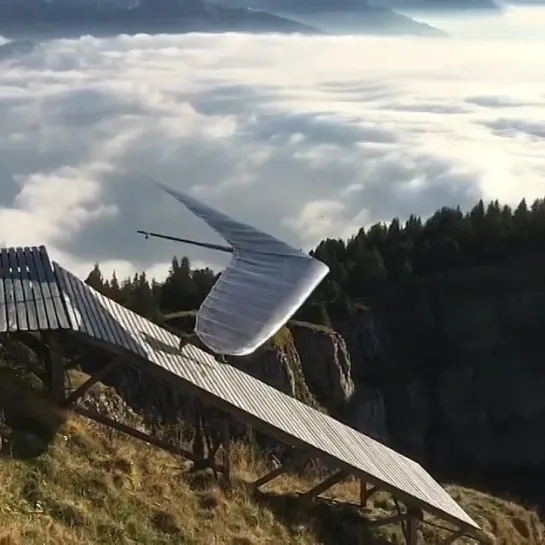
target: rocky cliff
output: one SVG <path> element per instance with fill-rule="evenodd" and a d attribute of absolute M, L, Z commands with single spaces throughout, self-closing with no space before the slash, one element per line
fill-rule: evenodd
<path fill-rule="evenodd" d="M 356 383 L 356 398 L 366 399 L 362 392 L 371 387 L 373 392 L 373 412 L 375 421 L 383 426 L 382 433 L 385 440 L 440 472 L 467 478 L 483 478 L 488 485 L 526 494 L 537 471 L 545 465 L 545 369 L 543 365 L 545 347 L 545 262 L 535 259 L 503 266 L 460 271 L 403 286 L 384 294 L 371 304 L 372 310 L 364 311 L 337 327 L 346 339 Z"/>

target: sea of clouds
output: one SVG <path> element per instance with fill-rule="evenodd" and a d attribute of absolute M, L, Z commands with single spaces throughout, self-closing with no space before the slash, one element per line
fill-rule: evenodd
<path fill-rule="evenodd" d="M 0 60 L 0 240 L 7 245 L 47 244 L 54 258 L 83 277 L 97 260 L 107 274 L 116 269 L 120 277 L 142 268 L 161 279 L 173 253 L 188 254 L 198 263 L 222 264 L 216 255 L 160 241 L 145 241 L 134 232 L 140 228 L 216 242 L 220 239 L 176 201 L 153 188 L 145 179 L 146 174 L 188 191 L 209 204 L 307 249 L 324 237 L 348 236 L 364 225 L 416 213 L 427 216 L 443 205 L 470 207 L 481 197 L 509 203 L 545 196 L 545 41 L 505 40 L 225 35 L 138 36 L 101 39 L 58 40 L 40 44 L 32 51 Z"/>

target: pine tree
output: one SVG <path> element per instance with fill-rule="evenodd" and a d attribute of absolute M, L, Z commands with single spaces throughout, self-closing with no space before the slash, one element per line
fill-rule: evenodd
<path fill-rule="evenodd" d="M 101 293 L 106 294 L 107 290 L 105 285 L 103 276 L 98 263 L 95 263 L 93 270 L 89 274 L 85 281 L 88 285 L 96 290 Z"/>

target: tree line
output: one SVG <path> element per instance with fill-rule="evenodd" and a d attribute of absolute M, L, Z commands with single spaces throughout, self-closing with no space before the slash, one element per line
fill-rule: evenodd
<path fill-rule="evenodd" d="M 322 240 L 310 254 L 328 265 L 331 271 L 298 312 L 296 318 L 325 325 L 342 318 L 352 311 L 354 301 L 372 297 L 387 287 L 414 279 L 464 268 L 487 265 L 496 265 L 526 255 L 536 254 L 545 250 L 545 199 L 537 199 L 530 205 L 523 199 L 516 208 L 501 204 L 496 200 L 485 204 L 481 199 L 470 211 L 463 213 L 460 208 L 442 207 L 426 220 L 412 214 L 403 224 L 397 217 L 389 223 L 377 223 L 367 229 L 362 228 L 348 240 L 329 238 Z M 219 276 L 209 268 L 193 269 L 187 257 L 174 257 L 166 280 L 161 283 L 148 279 L 145 273 L 137 274 L 120 282 L 115 275 L 110 279 L 104 278 L 97 263 L 86 281 L 101 292 L 138 313 L 156 321 L 165 313 L 198 308 Z"/>

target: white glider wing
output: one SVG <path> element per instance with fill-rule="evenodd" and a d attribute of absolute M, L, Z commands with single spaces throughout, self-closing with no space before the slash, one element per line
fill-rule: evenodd
<path fill-rule="evenodd" d="M 192 212 L 203 220 L 229 243 L 233 250 L 233 257 L 202 304 L 197 314 L 195 332 L 204 344 L 216 353 L 240 356 L 252 353 L 279 330 L 304 302 L 329 271 L 328 267 L 320 261 L 274 237 L 253 227 L 237 221 L 182 192 L 171 188 L 159 182 L 154 182 L 183 204 Z"/>

